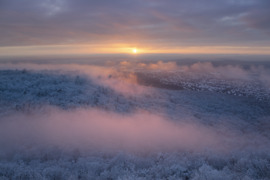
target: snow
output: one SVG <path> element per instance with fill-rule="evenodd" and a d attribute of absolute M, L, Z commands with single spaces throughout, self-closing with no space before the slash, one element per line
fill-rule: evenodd
<path fill-rule="evenodd" d="M 245 69 L 238 66 L 214 66 L 210 63 L 200 63 L 189 65 L 180 65 L 170 62 L 166 63 L 160 62 L 154 64 L 126 62 L 113 66 L 102 66 L 70 64 L 51 65 L 24 64 L 0 64 L 0 179 L 270 179 L 270 136 L 269 132 L 270 108 L 269 99 L 270 95 L 268 83 L 269 69 L 255 68 Z"/>

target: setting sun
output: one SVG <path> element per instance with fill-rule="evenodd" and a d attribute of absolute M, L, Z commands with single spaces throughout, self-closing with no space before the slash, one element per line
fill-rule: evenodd
<path fill-rule="evenodd" d="M 245 179 L 270 180 L 270 25 L 270 0 L 124 0 L 0 0 L 0 179 L 78 179 Z"/>

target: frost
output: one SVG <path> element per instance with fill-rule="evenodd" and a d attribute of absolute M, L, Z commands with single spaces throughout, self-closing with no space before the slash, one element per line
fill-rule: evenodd
<path fill-rule="evenodd" d="M 133 63 L 127 61 L 121 62 L 116 66 L 70 65 L 1 64 L 0 81 L 0 179 L 138 179 L 270 179 L 270 146 L 269 121 L 270 117 L 269 88 L 269 69 L 256 67 L 246 68 L 231 65 L 221 66 L 215 66 L 210 63 L 197 63 L 189 65 L 178 65 L 174 62 L 143 63 L 143 62 Z"/>

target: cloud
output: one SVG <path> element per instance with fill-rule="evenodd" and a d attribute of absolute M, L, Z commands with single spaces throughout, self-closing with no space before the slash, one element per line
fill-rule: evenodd
<path fill-rule="evenodd" d="M 33 64 L 29 63 L 7 64 L 1 65 L 0 69 L 17 69 L 21 70 L 26 69 L 37 71 L 47 70 L 65 74 L 77 75 L 78 74 L 84 77 L 89 78 L 99 85 L 112 88 L 114 90 L 125 95 L 140 95 L 154 93 L 153 89 L 142 86 L 138 86 L 141 76 L 138 77 L 138 73 L 149 73 L 158 72 L 157 77 L 161 78 L 165 74 L 174 76 L 175 75 L 183 75 L 192 79 L 192 78 L 199 79 L 203 77 L 213 78 L 218 80 L 236 80 L 248 82 L 259 82 L 267 86 L 269 85 L 269 73 L 267 67 L 252 65 L 247 69 L 239 65 L 214 65 L 214 63 L 208 62 L 200 62 L 192 63 L 189 65 L 179 65 L 175 62 L 172 61 L 168 62 L 164 61 L 152 62 L 143 61 L 139 62 L 131 61 L 117 61 L 113 62 L 104 62 L 99 65 L 59 64 L 57 65 L 47 64 Z M 177 77 L 170 77 L 173 79 L 177 80 Z"/>
<path fill-rule="evenodd" d="M 257 134 L 247 134 L 243 135 L 236 131 L 235 132 L 224 127 L 209 127 L 201 125 L 192 120 L 186 121 L 181 120 L 175 121 L 167 120 L 163 117 L 143 111 L 138 111 L 131 114 L 122 114 L 94 109 L 82 109 L 66 111 L 48 107 L 39 112 L 33 112 L 30 114 L 14 114 L 6 117 L 2 117 L 0 122 L 1 136 L 0 141 L 7 148 L 29 145 L 34 145 L 38 147 L 55 146 L 61 147 L 64 151 L 67 150 L 77 148 L 83 152 L 92 149 L 105 149 L 109 151 L 116 151 L 141 152 L 148 151 L 152 152 L 181 150 L 182 151 L 190 151 L 201 152 L 205 150 L 209 150 L 215 152 L 224 152 L 236 150 L 240 148 L 255 149 L 260 146 L 262 148 L 269 146 L 266 138 Z M 255 148 L 254 143 L 260 138 L 260 142 Z"/>
<path fill-rule="evenodd" d="M 50 71 L 54 73 L 63 74 L 67 74 L 75 76 L 80 75 L 85 78 L 89 79 L 93 81 L 98 85 L 105 87 L 108 87 L 115 91 L 124 95 L 145 95 L 153 92 L 155 90 L 142 86 L 138 86 L 137 82 L 137 78 L 135 74 L 131 71 L 119 71 L 118 67 L 106 66 L 87 65 L 69 64 L 61 64 L 57 65 L 47 64 L 40 64 L 42 65 L 27 63 L 21 63 L 17 64 L 9 64 L 1 65 L 0 69 L 26 70 L 39 71 Z"/>
<path fill-rule="evenodd" d="M 267 0 L 253 1 L 212 1 L 208 0 L 200 1 L 181 1 L 171 0 L 170 2 L 156 1 L 128 1 L 118 0 L 113 3 L 106 1 L 87 1 L 83 0 L 75 1 L 66 0 L 44 1 L 23 0 L 19 1 L 12 1 L 1 0 L 0 20 L 2 24 L 0 31 L 0 46 L 70 44 L 117 43 L 131 43 L 152 45 L 171 47 L 180 46 L 217 45 L 246 46 L 246 43 L 251 42 L 255 45 L 269 46 L 269 36 L 267 23 L 269 4 Z M 238 17 L 242 14 L 246 15 L 242 18 L 234 18 L 234 23 L 226 23 L 219 21 L 227 17 Z"/>
<path fill-rule="evenodd" d="M 126 70 L 133 70 L 133 71 L 137 69 L 150 70 L 159 70 L 164 71 L 177 70 L 178 66 L 177 66 L 176 62 L 167 62 L 159 61 L 155 63 L 150 63 L 138 62 L 140 63 L 129 61 L 123 61 L 119 63 L 121 69 Z"/>

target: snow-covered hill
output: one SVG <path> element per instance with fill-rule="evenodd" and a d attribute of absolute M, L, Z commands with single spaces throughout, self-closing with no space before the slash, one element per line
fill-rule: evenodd
<path fill-rule="evenodd" d="M 1 64 L 0 76 L 0 179 L 266 179 L 270 178 L 270 133 L 270 112 L 268 70 L 255 68 L 246 70 L 237 66 L 220 66 L 216 67 L 208 63 L 202 63 L 179 66 L 171 62 L 166 63 L 160 62 L 154 64 L 123 62 L 115 66 L 69 65 Z"/>

